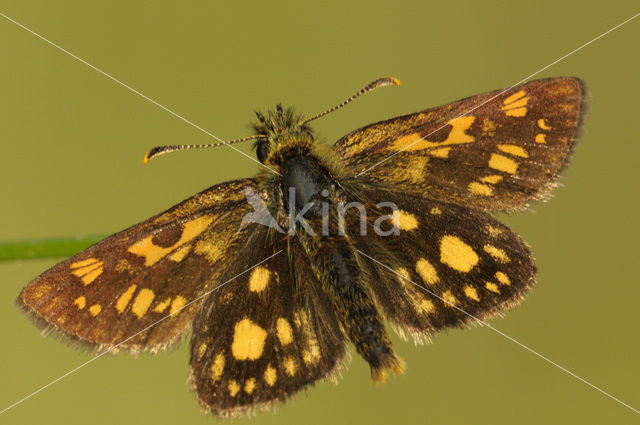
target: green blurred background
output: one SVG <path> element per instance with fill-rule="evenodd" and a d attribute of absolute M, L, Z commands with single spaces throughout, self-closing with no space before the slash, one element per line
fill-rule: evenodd
<path fill-rule="evenodd" d="M 280 101 L 310 115 L 339 101 L 377 76 L 393 75 L 403 80 L 403 87 L 383 89 L 314 124 L 326 144 L 362 125 L 515 83 L 638 12 L 638 1 L 600 2 L 569 1 L 503 2 L 383 2 L 370 0 L 353 2 L 170 2 L 2 1 L 1 11 L 225 140 L 247 135 L 253 109 L 267 108 Z M 162 144 L 211 142 L 209 137 L 0 17 L 0 132 L 2 163 L 0 170 L 0 241 L 115 232 L 160 211 L 214 183 L 255 174 L 259 166 L 230 149 L 185 152 L 162 157 L 143 167 L 141 159 L 148 148 Z M 638 139 L 639 59 L 640 17 L 541 73 L 538 77 L 574 75 L 588 81 L 593 97 L 584 137 L 552 202 L 534 207 L 536 213 L 504 217 L 531 245 L 540 269 L 538 285 L 525 304 L 490 324 L 633 406 L 640 409 L 638 318 L 636 311 L 640 288 L 637 267 L 639 262 Z M 371 385 L 367 364 L 355 356 L 338 386 L 323 382 L 272 413 L 262 413 L 251 423 L 403 423 L 457 424 L 638 423 L 638 415 L 485 327 L 439 334 L 432 345 L 421 347 L 395 339 L 396 350 L 408 363 L 407 374 L 379 387 Z M 0 423 L 97 424 L 206 424 L 216 420 L 201 413 L 188 383 L 188 343 L 178 349 L 154 356 L 105 356 L 0 416 Z M 43 337 L 12 304 L 20 289 L 57 260 L 0 263 L 0 410 L 91 358 L 55 340 Z M 249 143 L 237 147 L 252 155 Z"/>

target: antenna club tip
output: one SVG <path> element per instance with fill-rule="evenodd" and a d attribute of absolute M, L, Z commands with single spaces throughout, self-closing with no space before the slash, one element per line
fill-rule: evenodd
<path fill-rule="evenodd" d="M 393 77 L 391 77 L 393 84 L 397 86 L 401 86 L 402 85 L 401 81 L 397 78 Z"/>
<path fill-rule="evenodd" d="M 147 164 L 149 161 L 150 160 L 149 155 L 150 152 L 147 152 L 144 157 L 143 160 L 143 164 Z"/>

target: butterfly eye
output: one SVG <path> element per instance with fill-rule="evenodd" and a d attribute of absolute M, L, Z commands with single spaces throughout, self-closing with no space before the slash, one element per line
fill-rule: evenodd
<path fill-rule="evenodd" d="M 262 141 L 257 144 L 256 151 L 257 157 L 260 162 L 264 164 L 265 161 L 267 157 L 269 146 L 268 147 L 269 143 L 268 141 Z"/>

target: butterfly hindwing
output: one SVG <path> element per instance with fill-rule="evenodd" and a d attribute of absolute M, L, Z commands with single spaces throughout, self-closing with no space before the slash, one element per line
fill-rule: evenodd
<path fill-rule="evenodd" d="M 273 402 L 281 401 L 319 379 L 329 377 L 345 354 L 344 336 L 325 296 L 317 291 L 319 287 L 304 258 L 295 258 L 295 253 L 279 233 L 271 233 L 263 227 L 253 232 L 251 237 L 236 246 L 237 259 L 219 280 L 224 285 L 210 294 L 194 321 L 191 349 L 191 377 L 199 400 L 204 409 L 221 416 L 235 416 L 257 407 L 269 407 Z"/>
<path fill-rule="evenodd" d="M 433 199 L 437 199 L 477 209 L 506 211 L 524 208 L 529 201 L 544 198 L 552 188 L 576 141 L 586 107 L 586 86 L 578 78 L 554 78 L 527 83 L 505 92 L 498 91 L 482 94 L 439 107 L 369 125 L 345 136 L 334 145 L 334 149 L 352 168 L 356 174 L 364 171 L 363 176 L 404 186 L 408 190 Z"/>
<path fill-rule="evenodd" d="M 399 231 L 397 235 L 379 236 L 375 232 L 355 240 L 362 257 L 362 264 L 370 273 L 369 283 L 387 317 L 401 333 L 412 335 L 419 341 L 428 339 L 430 334 L 448 327 L 460 326 L 478 319 L 483 320 L 508 309 L 522 300 L 535 281 L 536 268 L 529 250 L 520 237 L 486 213 L 438 201 L 430 200 L 406 194 L 374 190 L 364 195 L 378 202 L 383 201 L 395 203 L 400 209 L 387 221 L 396 225 Z M 387 209 L 370 218 L 375 220 L 391 214 Z"/>
<path fill-rule="evenodd" d="M 243 188 L 255 186 L 254 180 L 245 179 L 216 185 L 186 200 L 163 213 L 108 238 L 55 266 L 28 284 L 19 295 L 16 303 L 49 331 L 61 331 L 63 335 L 95 348 L 118 345 L 117 349 L 138 350 L 156 350 L 170 345 L 188 330 L 199 303 L 188 304 L 206 290 L 212 279 L 225 265 L 227 245 L 241 233 L 236 233 L 247 205 L 244 199 Z M 172 316 L 146 329 L 168 315 Z"/>

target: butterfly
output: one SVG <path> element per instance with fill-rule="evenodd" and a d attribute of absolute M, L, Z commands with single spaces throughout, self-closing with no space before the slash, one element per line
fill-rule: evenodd
<path fill-rule="evenodd" d="M 370 367 L 373 380 L 380 383 L 388 374 L 404 372 L 404 361 L 394 352 L 388 328 L 421 343 L 443 329 L 462 326 L 500 314 L 521 302 L 534 283 L 537 269 L 528 247 L 516 233 L 492 217 L 491 213 L 525 210 L 530 202 L 547 199 L 578 138 L 587 102 L 587 89 L 581 79 L 566 77 L 532 81 L 509 90 L 488 92 L 442 106 L 372 124 L 347 134 L 330 147 L 318 143 L 310 122 L 379 87 L 401 84 L 396 78 L 384 77 L 371 83 L 337 106 L 307 119 L 280 105 L 264 114 L 258 112 L 253 135 L 227 143 L 254 140 L 257 158 L 266 168 L 253 178 L 238 179 L 212 186 L 164 212 L 112 236 L 49 269 L 24 287 L 16 303 L 41 326 L 97 350 L 157 352 L 177 343 L 191 331 L 190 378 L 202 408 L 219 416 L 234 416 L 274 405 L 321 379 L 330 379 L 343 364 L 349 342 Z M 198 146 L 160 146 L 146 153 L 145 162 L 162 153 Z"/>

